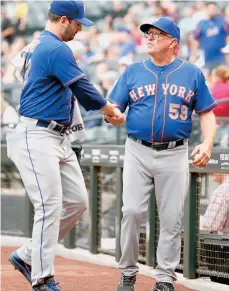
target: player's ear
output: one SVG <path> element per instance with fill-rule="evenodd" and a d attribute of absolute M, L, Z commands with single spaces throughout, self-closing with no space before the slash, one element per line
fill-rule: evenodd
<path fill-rule="evenodd" d="M 61 24 L 67 24 L 69 21 L 67 17 L 65 16 L 61 16 L 60 21 Z"/>
<path fill-rule="evenodd" d="M 173 38 L 170 44 L 170 48 L 175 48 L 178 44 L 177 39 L 174 38 L 174 40 Z"/>

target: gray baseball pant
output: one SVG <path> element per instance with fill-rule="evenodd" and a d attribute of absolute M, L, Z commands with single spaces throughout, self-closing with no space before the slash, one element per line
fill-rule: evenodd
<path fill-rule="evenodd" d="M 8 156 L 13 160 L 19 171 L 25 187 L 30 199 L 34 206 L 35 211 L 32 238 L 16 251 L 19 257 L 28 264 L 32 266 L 32 286 L 42 283 L 44 278 L 54 275 L 54 265 L 55 251 L 58 241 L 62 239 L 76 223 L 86 209 L 88 204 L 88 197 L 82 173 L 77 158 L 65 136 L 60 136 L 59 132 L 36 126 L 36 120 L 27 118 L 24 118 L 7 138 L 7 144 Z"/>
<path fill-rule="evenodd" d="M 180 260 L 181 240 L 181 234 L 184 202 L 188 188 L 189 167 L 188 160 L 188 141 L 186 140 L 184 145 L 173 148 L 160 151 L 147 147 L 128 138 L 126 142 L 123 176 L 123 209 L 122 207 L 123 216 L 121 228 L 121 249 L 122 255 L 119 263 L 119 267 L 122 273 L 128 276 L 135 275 L 138 271 L 137 261 L 139 250 L 139 239 L 140 227 L 143 216 L 147 211 L 149 198 L 155 185 L 155 191 L 160 223 L 160 234 L 157 251 L 157 259 L 158 265 L 156 268 L 158 282 L 173 282 L 176 278 L 175 269 L 178 265 Z"/>

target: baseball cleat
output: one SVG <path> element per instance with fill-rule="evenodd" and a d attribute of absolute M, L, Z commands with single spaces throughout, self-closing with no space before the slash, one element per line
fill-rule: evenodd
<path fill-rule="evenodd" d="M 52 277 L 50 277 L 44 280 L 45 283 L 33 286 L 32 291 L 61 291 L 60 287 L 58 287 L 58 284 L 60 283 L 55 282 L 53 275 Z"/>
<path fill-rule="evenodd" d="M 26 263 L 18 256 L 16 252 L 14 252 L 10 255 L 9 260 L 14 267 L 20 272 L 21 272 L 30 284 L 31 284 L 31 266 Z"/>
<path fill-rule="evenodd" d="M 120 282 L 116 290 L 117 291 L 134 291 L 134 286 L 136 281 L 136 277 L 135 275 L 133 276 L 127 276 L 123 274 L 122 274 Z"/>
<path fill-rule="evenodd" d="M 155 287 L 153 291 L 175 291 L 175 289 L 172 283 L 164 282 L 157 282 Z"/>

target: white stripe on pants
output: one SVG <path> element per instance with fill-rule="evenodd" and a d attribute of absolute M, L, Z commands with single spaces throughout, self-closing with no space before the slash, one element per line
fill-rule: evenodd
<path fill-rule="evenodd" d="M 153 189 L 153 180 L 155 185 L 155 192 L 160 221 L 160 235 L 157 252 L 157 259 L 158 263 L 157 270 L 157 281 L 170 282 L 176 280 L 175 269 L 179 263 L 180 259 L 181 237 L 181 232 L 184 202 L 188 187 L 188 177 L 189 173 L 188 156 L 188 146 L 186 141 L 185 145 L 170 149 L 158 151 L 138 143 L 128 138 L 126 142 L 125 153 L 123 177 L 123 209 L 122 207 L 123 216 L 121 230 L 121 247 L 122 255 L 119 264 L 120 271 L 127 275 L 135 275 L 138 271 L 137 262 L 139 247 L 139 235 L 141 222 L 148 209 L 148 201 Z"/>
<path fill-rule="evenodd" d="M 66 140 L 65 136 L 61 137 L 58 133 L 45 128 L 37 127 L 33 119 L 21 122 L 7 138 L 7 144 L 8 156 L 13 160 L 19 171 L 25 187 L 30 199 L 34 206 L 35 212 L 32 239 L 30 240 L 17 250 L 17 253 L 21 259 L 32 266 L 32 285 L 35 285 L 43 281 L 43 278 L 54 275 L 54 266 L 55 250 L 58 240 L 62 239 L 75 224 L 87 207 L 88 203 L 88 197 L 82 173 L 75 154 L 72 150 L 70 145 Z"/>

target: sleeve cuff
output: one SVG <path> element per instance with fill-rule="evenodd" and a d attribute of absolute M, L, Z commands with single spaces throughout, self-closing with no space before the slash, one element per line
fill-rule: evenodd
<path fill-rule="evenodd" d="M 212 104 L 208 106 L 203 109 L 199 110 L 195 110 L 195 113 L 198 114 L 204 113 L 209 111 L 215 107 L 217 106 L 217 102 L 215 100 L 213 104 L 212 102 Z"/>
<path fill-rule="evenodd" d="M 121 105 L 109 98 L 108 97 L 108 101 L 112 103 L 113 104 L 115 104 L 122 113 L 125 111 L 125 108 Z"/>

